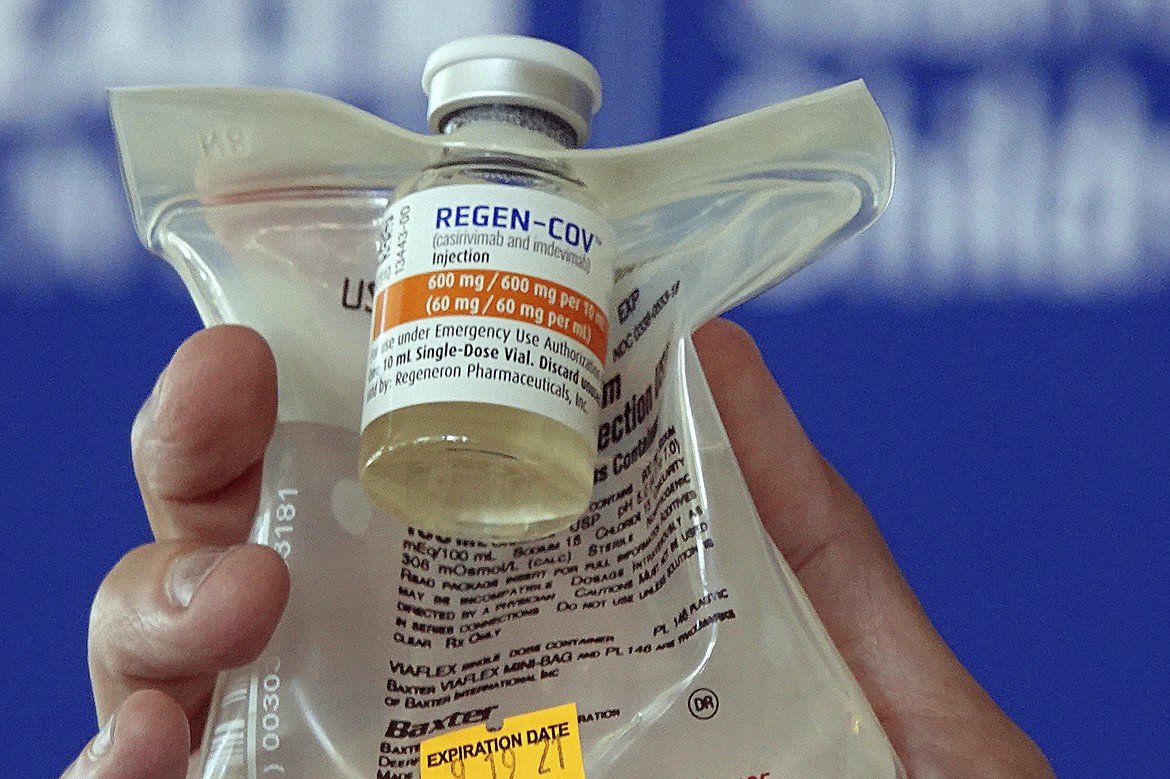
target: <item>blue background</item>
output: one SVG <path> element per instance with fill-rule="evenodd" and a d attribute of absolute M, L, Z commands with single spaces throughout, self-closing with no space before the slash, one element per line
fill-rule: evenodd
<path fill-rule="evenodd" d="M 149 539 L 127 449 L 130 421 L 163 364 L 199 322 L 171 271 L 137 245 L 121 190 L 102 91 L 108 86 L 150 83 L 233 83 L 296 87 L 331 94 L 417 130 L 423 129 L 422 62 L 433 46 L 466 33 L 525 31 L 571 46 L 598 64 L 607 91 L 592 145 L 605 146 L 651 139 L 853 78 L 864 77 L 889 118 L 900 160 L 894 202 L 876 227 L 781 287 L 733 314 L 752 331 L 813 439 L 866 499 L 925 608 L 962 661 L 1046 751 L 1061 777 L 1169 777 L 1167 619 L 1170 614 L 1170 283 L 1170 2 L 1116 0 L 824 0 L 655 0 L 348 2 L 209 0 L 139 4 L 130 0 L 0 1 L 0 385 L 7 422 L 0 454 L 0 510 L 13 542 L 0 545 L 1 699 L 7 703 L 0 767 L 3 776 L 56 776 L 95 731 L 84 656 L 88 605 L 103 575 L 126 550 Z"/>

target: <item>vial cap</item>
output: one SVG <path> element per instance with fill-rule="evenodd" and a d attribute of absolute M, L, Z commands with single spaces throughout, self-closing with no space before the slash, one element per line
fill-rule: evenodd
<path fill-rule="evenodd" d="M 568 124 L 576 133 L 578 144 L 583 144 L 589 134 L 592 115 L 601 105 L 601 86 L 599 74 L 590 62 L 575 52 L 547 41 L 516 35 L 487 35 L 457 40 L 439 47 L 427 58 L 422 77 L 422 86 L 429 98 L 428 123 L 433 132 L 439 132 L 445 120 L 452 113 L 467 107 L 489 104 L 503 104 L 534 108 L 550 113 Z"/>

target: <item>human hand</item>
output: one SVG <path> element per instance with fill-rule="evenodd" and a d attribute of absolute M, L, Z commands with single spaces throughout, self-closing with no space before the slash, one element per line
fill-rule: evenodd
<path fill-rule="evenodd" d="M 809 441 L 749 335 L 727 321 L 715 320 L 697 331 L 693 339 L 737 460 L 766 529 L 793 570 L 871 704 L 912 779 L 1018 779 L 1055 777 L 1041 751 L 999 708 L 967 672 L 938 635 L 898 569 L 871 515 L 858 497 Z"/>
<path fill-rule="evenodd" d="M 258 495 L 261 460 L 275 417 L 275 370 L 269 350 L 257 334 L 241 328 L 219 327 L 196 334 L 179 350 L 134 427 L 135 463 L 156 542 L 129 553 L 108 576 L 95 600 L 91 630 L 91 670 L 100 723 L 117 711 L 114 740 L 97 735 L 62 779 L 180 779 L 186 775 L 190 749 L 202 730 L 216 672 L 251 660 L 267 643 L 287 597 L 287 573 L 277 555 L 260 546 L 232 547 L 245 539 Z M 746 332 L 719 320 L 699 329 L 694 340 L 735 452 L 768 531 L 790 563 L 914 779 L 975 777 L 1013 779 L 1054 776 L 1044 757 L 959 664 L 932 626 L 901 576 L 867 509 L 809 442 Z M 225 548 L 229 549 L 183 609 L 171 597 L 190 588 L 167 586 L 168 573 L 186 568 L 178 560 L 207 562 Z"/>
<path fill-rule="evenodd" d="M 253 660 L 268 642 L 287 600 L 288 572 L 278 554 L 265 547 L 245 544 L 258 498 L 263 453 L 273 431 L 276 407 L 275 364 L 266 343 L 253 331 L 227 325 L 198 332 L 179 349 L 137 417 L 132 435 L 135 469 L 155 541 L 128 553 L 111 571 L 99 589 L 90 615 L 89 662 L 98 719 L 103 728 L 65 773 L 63 779 L 181 779 L 186 776 L 191 749 L 201 736 L 217 672 Z"/>

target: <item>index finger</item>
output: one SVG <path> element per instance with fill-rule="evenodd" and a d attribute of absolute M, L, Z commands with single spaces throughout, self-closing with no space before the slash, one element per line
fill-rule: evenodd
<path fill-rule="evenodd" d="M 274 429 L 276 413 L 276 366 L 270 349 L 261 336 L 248 328 L 224 324 L 195 333 L 177 351 L 135 420 L 131 436 L 135 470 L 153 533 L 158 540 L 192 539 L 206 544 L 227 545 L 238 543 L 246 539 L 258 497 L 264 451 Z"/>
<path fill-rule="evenodd" d="M 732 323 L 716 320 L 697 331 L 694 339 L 731 444 L 766 529 L 800 581 L 828 631 L 881 715 L 891 701 L 938 680 L 922 672 L 943 663 L 949 673 L 956 665 L 903 578 L 878 529 L 862 502 L 814 447 L 766 367 L 751 337 Z"/>
<path fill-rule="evenodd" d="M 1007 718 L 957 660 L 935 630 L 901 574 L 877 526 L 863 503 L 808 439 L 748 334 L 731 323 L 717 320 L 696 331 L 694 341 L 733 450 L 768 533 L 787 560 L 912 776 L 1052 777 L 1051 769 L 1035 745 Z"/>

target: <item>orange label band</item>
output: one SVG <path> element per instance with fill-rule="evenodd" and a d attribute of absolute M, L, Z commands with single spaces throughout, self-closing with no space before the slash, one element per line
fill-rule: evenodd
<path fill-rule="evenodd" d="M 408 277 L 387 287 L 375 300 L 371 340 L 376 340 L 382 333 L 396 326 L 435 317 L 450 316 L 484 316 L 536 325 L 574 339 L 605 363 L 608 334 L 608 320 L 602 308 L 593 301 L 566 286 L 527 274 L 489 270 L 443 270 Z"/>

